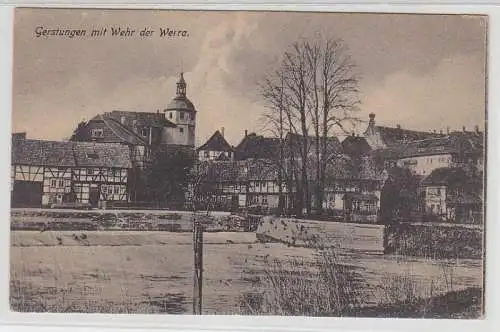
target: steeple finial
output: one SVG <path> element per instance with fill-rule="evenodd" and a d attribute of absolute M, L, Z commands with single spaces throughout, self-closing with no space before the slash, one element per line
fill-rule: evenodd
<path fill-rule="evenodd" d="M 183 72 L 181 71 L 179 79 L 177 83 L 177 95 L 180 96 L 186 96 L 186 83 L 183 76 Z"/>

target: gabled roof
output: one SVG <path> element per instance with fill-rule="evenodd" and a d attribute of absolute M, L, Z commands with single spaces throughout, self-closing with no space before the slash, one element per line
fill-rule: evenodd
<path fill-rule="evenodd" d="M 176 125 L 165 119 L 164 113 L 129 112 L 121 111 L 113 111 L 97 115 L 87 122 L 77 128 L 72 138 L 75 141 L 88 141 L 91 136 L 89 123 L 100 123 L 99 128 L 103 129 L 102 135 L 96 138 L 91 139 L 101 143 L 121 143 L 135 145 L 148 145 L 148 138 L 140 136 L 137 129 L 155 127 L 159 128 L 168 127 L 175 127 Z"/>
<path fill-rule="evenodd" d="M 218 129 L 207 141 L 207 142 L 198 148 L 198 150 L 220 151 L 227 152 L 231 152 L 234 150 L 233 149 L 225 139 Z"/>
<path fill-rule="evenodd" d="M 279 158 L 280 148 L 279 138 L 267 137 L 262 136 L 252 133 L 245 136 L 235 149 L 235 159 L 239 160 L 250 159 L 274 159 Z"/>
<path fill-rule="evenodd" d="M 354 156 L 359 156 L 369 154 L 372 149 L 364 137 L 356 136 L 352 135 L 347 137 L 342 141 L 341 146 L 342 144 L 343 153 Z"/>
<path fill-rule="evenodd" d="M 123 144 L 104 143 L 76 142 L 33 140 L 12 140 L 12 164 L 22 165 L 45 166 L 56 166 L 75 167 L 80 166 L 85 167 L 94 166 L 98 167 L 131 168 L 131 162 L 129 148 Z"/>

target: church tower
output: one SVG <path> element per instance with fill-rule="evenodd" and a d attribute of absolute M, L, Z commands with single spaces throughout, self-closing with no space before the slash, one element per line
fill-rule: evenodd
<path fill-rule="evenodd" d="M 177 86 L 176 95 L 168 105 L 164 111 L 165 113 L 165 118 L 177 126 L 174 128 L 169 128 L 169 136 L 167 140 L 169 144 L 188 146 L 194 147 L 195 143 L 195 135 L 196 113 L 197 112 L 192 102 L 186 96 L 187 85 L 182 72 L 181 71 Z"/>

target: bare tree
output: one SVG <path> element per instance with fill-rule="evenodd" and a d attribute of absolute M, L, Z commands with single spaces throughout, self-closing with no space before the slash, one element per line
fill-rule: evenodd
<path fill-rule="evenodd" d="M 297 184 L 297 191 L 302 194 L 299 204 L 310 214 L 311 210 L 311 196 L 310 183 L 314 183 L 313 187 L 314 199 L 314 207 L 317 211 L 322 209 L 324 197 L 325 171 L 328 165 L 337 152 L 331 149 L 329 139 L 334 133 L 335 128 L 345 131 L 344 126 L 346 122 L 354 123 L 358 121 L 355 115 L 359 103 L 358 94 L 359 77 L 355 73 L 355 64 L 345 44 L 339 39 L 320 37 L 312 41 L 297 42 L 284 54 L 282 63 L 278 70 L 266 77 L 261 93 L 268 106 L 264 116 L 267 125 L 283 138 L 283 130 L 297 137 L 287 148 L 287 164 L 299 171 L 300 175 Z M 311 174 L 315 179 L 309 179 Z"/>

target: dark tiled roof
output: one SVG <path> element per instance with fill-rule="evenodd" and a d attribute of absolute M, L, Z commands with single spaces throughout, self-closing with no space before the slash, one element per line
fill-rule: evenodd
<path fill-rule="evenodd" d="M 482 149 L 482 144 L 472 137 L 462 136 L 444 136 L 446 137 L 435 138 L 412 142 L 404 144 L 401 150 L 400 155 L 401 158 L 407 157 L 442 154 L 458 154 L 479 153 Z"/>
<path fill-rule="evenodd" d="M 12 152 L 11 150 L 12 158 L 11 163 L 21 165 L 52 166 L 77 166 L 73 154 L 72 142 L 32 140 L 28 139 L 29 140 L 13 140 L 12 143 Z"/>
<path fill-rule="evenodd" d="M 71 139 L 73 141 L 87 141 L 91 139 L 100 143 L 119 143 L 135 145 L 148 145 L 144 138 L 135 133 L 131 130 L 124 126 L 113 118 L 110 118 L 104 115 L 99 114 L 86 123 L 80 125 L 75 131 Z M 92 129 L 102 129 L 102 134 L 100 137 L 94 138 L 91 133 Z"/>
<path fill-rule="evenodd" d="M 207 173 L 206 180 L 216 182 L 239 182 L 248 180 L 247 179 L 248 170 L 245 166 L 247 165 L 243 162 L 227 161 L 220 161 L 216 162 L 210 163 L 205 166 L 207 169 Z"/>
<path fill-rule="evenodd" d="M 316 144 L 316 138 L 312 136 L 308 136 L 306 140 L 304 140 L 302 135 L 292 133 L 288 133 L 285 139 L 285 145 L 287 149 L 295 149 L 300 156 L 301 150 L 303 147 L 303 142 L 305 141 L 307 145 L 307 149 L 309 153 L 314 153 Z M 337 137 L 328 137 L 326 143 L 326 149 L 328 155 L 334 155 L 342 153 L 342 146 L 339 141 Z"/>
<path fill-rule="evenodd" d="M 365 155 L 369 153 L 372 149 L 364 137 L 356 136 L 352 135 L 347 137 L 342 141 L 341 146 L 342 144 L 343 153 L 350 155 L 356 156 Z"/>
<path fill-rule="evenodd" d="M 433 170 L 431 174 L 426 177 L 422 180 L 421 184 L 425 186 L 428 185 L 457 185 L 461 183 L 466 183 L 468 179 L 465 171 L 459 168 L 450 168 L 446 167 L 444 168 L 440 168 Z"/>
<path fill-rule="evenodd" d="M 125 120 L 125 126 L 130 127 L 132 126 L 134 120 L 136 121 L 136 125 L 140 127 L 151 127 L 149 126 L 158 127 L 175 127 L 176 125 L 165 118 L 165 114 L 162 112 L 152 113 L 154 112 L 141 112 L 119 111 L 115 111 L 117 110 L 108 113 L 104 113 L 105 117 L 113 119 L 120 123 L 121 123 L 123 117 Z"/>
<path fill-rule="evenodd" d="M 128 168 L 132 168 L 129 148 L 126 146 L 121 144 L 103 143 L 79 142 L 74 142 L 73 147 L 73 151 L 77 166 L 88 166 L 105 167 Z"/>
<path fill-rule="evenodd" d="M 218 130 L 207 140 L 208 141 L 197 149 L 199 150 L 220 151 L 229 152 L 233 151 L 233 149 Z"/>
<path fill-rule="evenodd" d="M 84 167 L 91 166 L 125 168 L 130 168 L 131 164 L 129 148 L 125 145 L 109 143 L 70 142 L 56 141 L 30 140 L 13 140 L 12 145 L 12 164 L 24 165 L 47 166 L 65 166 L 69 167 L 82 166 Z"/>
<path fill-rule="evenodd" d="M 239 160 L 250 159 L 275 159 L 279 158 L 280 148 L 279 138 L 266 137 L 258 135 L 252 133 L 247 135 L 246 135 L 240 143 L 235 149 L 235 159 Z"/>
<path fill-rule="evenodd" d="M 191 101 L 185 96 L 181 96 L 177 95 L 179 96 L 174 97 L 167 107 L 166 110 L 178 110 L 195 111 L 195 107 Z"/>
<path fill-rule="evenodd" d="M 347 155 L 340 155 L 329 163 L 326 170 L 326 181 L 345 180 L 384 180 L 384 171 L 376 167 L 375 163 L 371 157 L 353 158 Z"/>
<path fill-rule="evenodd" d="M 397 128 L 381 126 L 376 126 L 376 129 L 387 146 L 391 146 L 405 142 L 410 141 L 421 140 L 429 138 L 435 138 L 445 136 L 439 133 L 434 133 Z"/>

